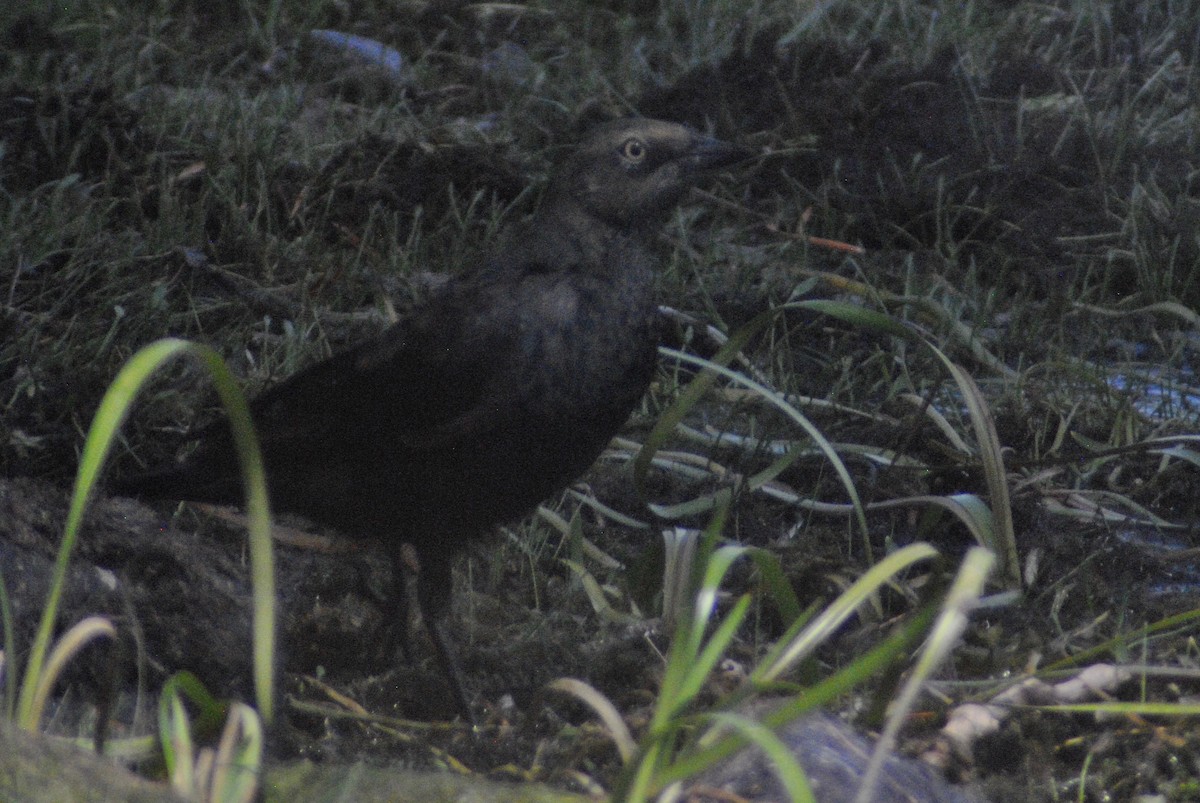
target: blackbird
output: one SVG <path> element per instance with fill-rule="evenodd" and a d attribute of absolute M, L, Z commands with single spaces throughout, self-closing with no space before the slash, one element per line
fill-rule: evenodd
<path fill-rule="evenodd" d="M 418 606 L 459 711 L 470 721 L 472 712 L 442 626 L 450 602 L 452 560 L 467 542 L 522 516 L 583 473 L 620 428 L 647 389 L 655 367 L 658 327 L 653 288 L 655 261 L 647 245 L 656 228 L 701 173 L 743 159 L 745 150 L 671 122 L 628 118 L 597 126 L 560 166 L 533 218 L 508 230 L 490 257 L 473 271 L 453 277 L 407 317 L 379 335 L 296 374 L 255 398 L 250 407 L 260 441 L 272 506 L 385 546 L 393 562 L 392 598 L 399 635 L 408 634 L 402 543 L 410 544 L 419 562 L 416 578 Z M 197 449 L 177 466 L 120 480 L 109 489 L 116 494 L 228 504 L 240 503 L 243 491 L 230 428 L 222 420 L 199 432 Z"/>

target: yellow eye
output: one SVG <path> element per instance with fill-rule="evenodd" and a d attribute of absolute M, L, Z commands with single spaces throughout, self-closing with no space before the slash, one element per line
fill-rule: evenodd
<path fill-rule="evenodd" d="M 630 138 L 624 142 L 621 151 L 624 158 L 629 161 L 635 163 L 639 163 L 646 157 L 647 149 L 645 145 L 640 139 L 634 138 Z"/>

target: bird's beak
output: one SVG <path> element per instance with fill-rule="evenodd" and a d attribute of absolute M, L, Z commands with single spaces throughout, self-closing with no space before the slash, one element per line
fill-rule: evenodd
<path fill-rule="evenodd" d="M 754 151 L 745 147 L 713 138 L 700 135 L 695 135 L 692 140 L 691 146 L 685 161 L 690 171 L 703 172 L 721 168 L 743 160 L 753 155 Z"/>

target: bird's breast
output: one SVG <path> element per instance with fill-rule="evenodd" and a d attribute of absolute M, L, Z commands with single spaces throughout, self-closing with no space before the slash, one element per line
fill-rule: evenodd
<path fill-rule="evenodd" d="M 547 327 L 570 327 L 580 314 L 580 291 L 566 282 L 560 282 L 547 288 L 532 299 L 531 306 L 532 318 Z"/>

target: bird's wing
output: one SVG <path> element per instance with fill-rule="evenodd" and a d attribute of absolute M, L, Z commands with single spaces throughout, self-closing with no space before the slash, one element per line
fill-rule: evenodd
<path fill-rule="evenodd" d="M 515 392 L 510 383 L 500 382 L 518 347 L 511 332 L 488 324 L 494 318 L 463 306 L 452 292 L 441 297 L 377 337 L 296 374 L 258 397 L 251 406 L 265 453 L 278 455 L 299 454 L 322 448 L 322 444 L 384 437 L 396 445 L 415 450 L 433 449 L 446 442 L 472 439 L 496 424 L 497 412 L 507 408 L 504 396 Z"/>

